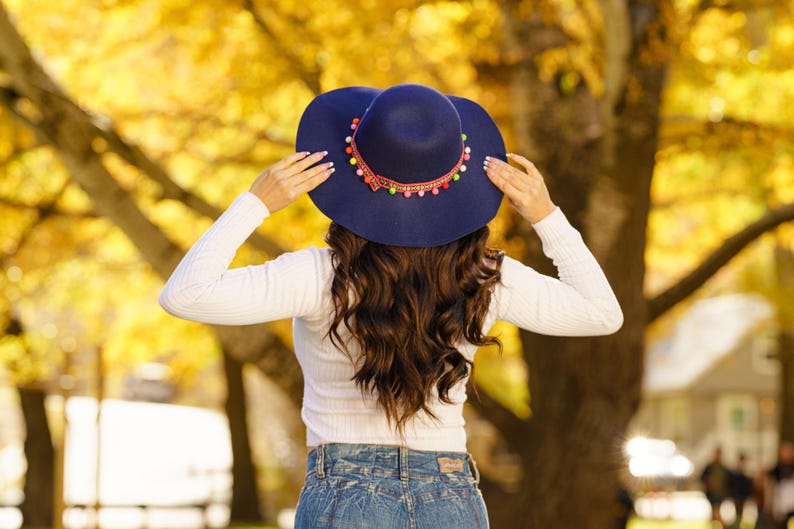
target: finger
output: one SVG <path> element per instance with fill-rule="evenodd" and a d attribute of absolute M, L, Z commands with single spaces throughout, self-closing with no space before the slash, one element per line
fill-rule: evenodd
<path fill-rule="evenodd" d="M 314 189 L 323 182 L 330 177 L 331 174 L 335 171 L 335 167 L 327 167 L 323 166 L 321 170 L 317 171 L 311 171 L 312 175 L 296 185 L 295 189 L 300 194 L 306 193 Z"/>
<path fill-rule="evenodd" d="M 491 166 L 495 168 L 495 170 L 508 177 L 512 180 L 516 180 L 525 182 L 528 181 L 528 174 L 520 168 L 515 167 L 504 161 L 498 158 L 486 157 L 485 165 L 486 167 Z"/>
<path fill-rule="evenodd" d="M 328 162 L 314 166 L 293 176 L 289 181 L 290 185 L 297 187 L 301 186 L 305 181 L 313 179 L 320 174 L 330 170 L 329 175 L 334 169 L 334 162 Z"/>
<path fill-rule="evenodd" d="M 297 161 L 283 170 L 285 172 L 285 176 L 291 176 L 302 172 L 322 160 L 328 153 L 328 151 L 319 151 L 321 152 L 316 152 Z"/>
<path fill-rule="evenodd" d="M 505 193 L 509 195 L 524 193 L 530 190 L 530 184 L 525 173 L 516 169 L 502 161 L 494 158 L 487 158 L 484 166 L 486 173 L 495 185 Z"/>
<path fill-rule="evenodd" d="M 281 170 L 287 167 L 300 160 L 305 158 L 312 153 L 305 151 L 294 153 L 275 163 L 272 167 L 273 170 Z"/>
<path fill-rule="evenodd" d="M 525 191 L 515 186 L 511 180 L 502 175 L 493 172 L 489 172 L 488 175 L 493 184 L 498 188 L 509 198 L 517 198 L 526 193 Z"/>

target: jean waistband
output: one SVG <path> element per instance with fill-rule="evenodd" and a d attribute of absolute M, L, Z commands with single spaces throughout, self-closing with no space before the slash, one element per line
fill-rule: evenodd
<path fill-rule="evenodd" d="M 451 452 L 421 451 L 398 446 L 367 444 L 342 444 L 335 443 L 319 445 L 309 452 L 307 472 L 314 472 L 321 478 L 330 475 L 343 473 L 387 477 L 398 477 L 402 480 L 428 478 L 456 481 L 474 479 L 474 483 L 479 483 L 479 473 L 474 460 L 470 454 L 463 452 Z"/>

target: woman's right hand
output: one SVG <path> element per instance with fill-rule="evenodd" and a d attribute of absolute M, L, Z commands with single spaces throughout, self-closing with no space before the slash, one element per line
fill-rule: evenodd
<path fill-rule="evenodd" d="M 317 152 L 312 154 L 307 152 L 298 152 L 285 158 L 265 169 L 255 180 L 251 186 L 250 191 L 260 199 L 268 209 L 271 214 L 284 208 L 296 200 L 301 195 L 312 190 L 327 179 L 334 171 L 333 162 L 316 165 L 326 156 L 328 152 Z"/>
<path fill-rule="evenodd" d="M 484 168 L 491 182 L 505 194 L 511 204 L 523 218 L 533 224 L 537 223 L 553 212 L 556 208 L 550 197 L 542 175 L 537 169 L 534 164 L 522 156 L 510 153 L 506 155 L 511 160 L 522 166 L 523 170 L 516 168 L 497 158 L 487 157 L 484 162 Z"/>

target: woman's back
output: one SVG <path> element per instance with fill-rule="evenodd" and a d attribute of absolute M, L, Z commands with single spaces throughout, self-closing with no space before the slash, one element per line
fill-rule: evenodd
<path fill-rule="evenodd" d="M 216 324 L 245 325 L 293 317 L 294 348 L 306 381 L 302 411 L 310 450 L 306 482 L 299 502 L 296 528 L 432 527 L 487 528 L 485 505 L 477 489 L 478 473 L 467 449 L 463 415 L 467 381 L 477 346 L 499 343 L 486 334 L 496 319 L 536 332 L 559 335 L 595 335 L 615 332 L 622 323 L 622 313 L 606 278 L 580 236 L 549 198 L 542 176 L 526 158 L 505 154 L 501 135 L 486 110 L 470 100 L 442 94 L 422 85 L 400 85 L 384 90 L 353 86 L 320 95 L 307 107 L 298 129 L 298 152 L 264 170 L 188 252 L 163 289 L 159 301 L 167 311 L 182 318 Z M 260 265 L 229 269 L 237 249 L 270 214 L 288 205 L 305 191 L 333 222 L 327 238 L 330 248 L 295 251 Z M 559 278 L 545 276 L 487 247 L 487 224 L 497 213 L 503 192 L 540 237 L 545 254 L 556 264 Z M 521 170 L 505 163 L 509 155 Z"/>

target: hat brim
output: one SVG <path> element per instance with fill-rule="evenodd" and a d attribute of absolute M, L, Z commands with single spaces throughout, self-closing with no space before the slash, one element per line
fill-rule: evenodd
<path fill-rule="evenodd" d="M 483 161 L 487 155 L 507 161 L 501 134 L 489 114 L 478 104 L 465 98 L 446 95 L 459 114 L 463 131 L 467 136 L 466 144 L 471 148 L 470 158 L 466 163 L 467 169 L 460 179 L 435 195 L 426 192 L 424 197 L 392 195 L 385 189 L 374 191 L 357 175 L 345 151 L 345 138 L 351 134 L 350 125 L 353 119 L 362 116 L 370 103 L 383 90 L 367 87 L 347 87 L 325 93 L 315 98 L 305 110 L 298 127 L 295 150 L 308 152 L 329 151 L 324 161 L 333 162 L 336 170 L 326 181 L 308 194 L 320 211 L 337 223 L 369 241 L 395 246 L 428 247 L 449 243 L 484 226 L 494 218 L 501 204 L 502 192 L 491 183 L 483 169 Z"/>

